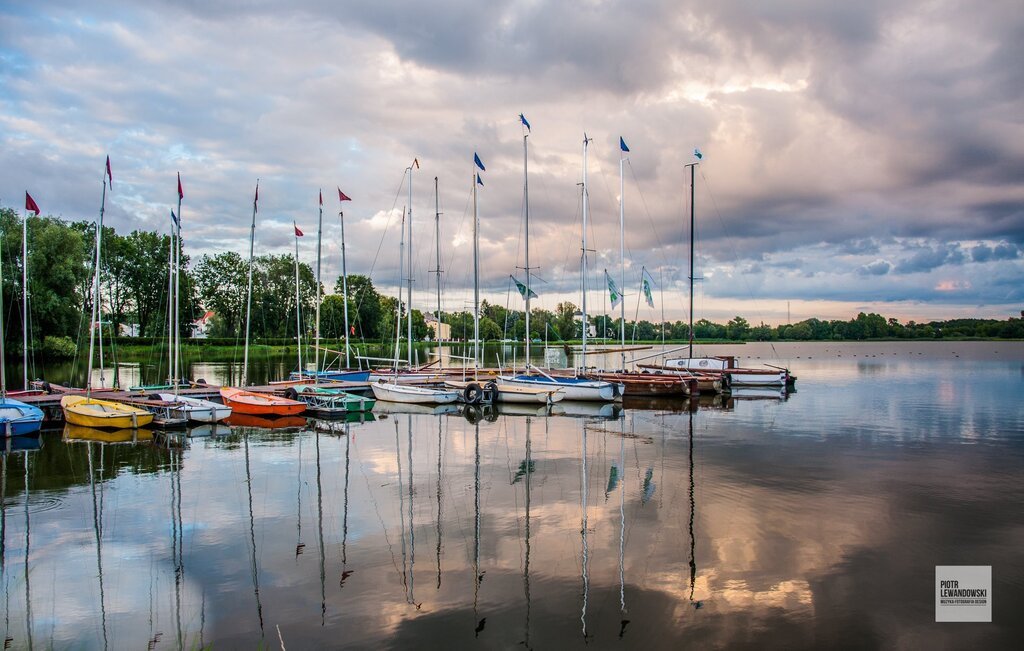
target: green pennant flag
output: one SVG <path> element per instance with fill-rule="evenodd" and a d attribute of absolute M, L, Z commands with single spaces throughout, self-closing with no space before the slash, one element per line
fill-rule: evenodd
<path fill-rule="evenodd" d="M 605 269 L 605 274 L 610 294 L 611 305 L 612 309 L 616 308 L 622 300 L 622 296 L 610 275 L 608 273 Z"/>
<path fill-rule="evenodd" d="M 516 285 L 518 290 L 525 301 L 527 297 L 527 293 L 529 293 L 529 297 L 534 298 L 539 298 L 537 294 L 531 289 L 528 289 L 526 286 L 513 276 L 512 275 L 512 279 Z"/>

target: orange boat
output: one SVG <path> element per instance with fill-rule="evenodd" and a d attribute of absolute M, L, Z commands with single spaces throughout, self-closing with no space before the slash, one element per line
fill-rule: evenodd
<path fill-rule="evenodd" d="M 307 421 L 305 417 L 299 416 L 272 417 L 233 413 L 225 421 L 228 425 L 238 427 L 247 427 L 268 429 L 291 428 L 307 427 Z"/>
<path fill-rule="evenodd" d="M 220 394 L 224 403 L 232 408 L 233 413 L 264 416 L 285 416 L 301 414 L 306 408 L 306 403 L 272 395 L 253 392 L 231 387 L 220 387 Z"/>

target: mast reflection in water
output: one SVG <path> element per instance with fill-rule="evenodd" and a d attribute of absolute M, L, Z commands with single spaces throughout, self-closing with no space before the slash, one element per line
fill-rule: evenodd
<path fill-rule="evenodd" d="M 791 648 L 888 645 L 908 635 L 928 647 L 1012 647 L 1023 631 L 1012 613 L 1024 605 L 1014 582 L 1024 568 L 1012 531 L 1024 529 L 1024 488 L 1015 480 L 1024 464 L 1024 437 L 1018 411 L 1024 375 L 1005 359 L 905 362 L 844 357 L 842 361 L 814 360 L 800 368 L 803 386 L 786 400 L 652 400 L 610 408 L 557 404 L 555 409 L 418 410 L 391 405 L 363 422 L 290 422 L 278 429 L 230 425 L 203 439 L 140 435 L 116 445 L 112 434 L 42 433 L 37 451 L 8 450 L 0 460 L 0 530 L 5 636 L 11 648 L 249 648 L 396 647 L 603 648 L 626 644 L 631 648 L 762 646 Z M 932 628 L 934 567 L 952 557 L 993 566 L 994 622 L 981 629 Z M 864 419 L 866 412 L 905 414 L 900 420 Z M 316 542 L 317 553 L 296 554 L 297 545 Z M 869 366 L 871 387 L 861 382 Z"/>

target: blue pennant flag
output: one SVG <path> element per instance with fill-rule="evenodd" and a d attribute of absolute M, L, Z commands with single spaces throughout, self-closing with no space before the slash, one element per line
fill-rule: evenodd
<path fill-rule="evenodd" d="M 477 154 L 478 153 L 474 153 L 474 161 L 481 171 L 486 171 L 486 168 Z"/>
<path fill-rule="evenodd" d="M 630 150 L 624 141 L 624 140 L 620 135 L 620 148 L 622 152 L 629 152 Z"/>
<path fill-rule="evenodd" d="M 519 113 L 519 118 L 524 126 L 530 131 L 531 129 L 530 123 L 528 122 L 523 113 Z"/>
<path fill-rule="evenodd" d="M 702 153 L 699 149 L 695 148 L 694 151 L 694 156 L 699 160 L 703 158 L 703 154 Z"/>
<path fill-rule="evenodd" d="M 173 210 L 170 211 L 172 221 L 176 226 L 180 227 L 180 223 L 178 218 L 175 214 Z"/>
<path fill-rule="evenodd" d="M 476 175 L 476 180 L 478 185 L 482 186 L 484 185 L 481 178 L 479 174 Z"/>

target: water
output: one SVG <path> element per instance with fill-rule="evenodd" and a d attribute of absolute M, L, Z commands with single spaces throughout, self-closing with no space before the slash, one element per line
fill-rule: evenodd
<path fill-rule="evenodd" d="M 228 648 L 341 646 L 355 648 L 552 648 L 806 647 L 1015 648 L 1024 632 L 1018 613 L 1024 605 L 1024 409 L 1024 343 L 922 343 L 728 347 L 742 357 L 779 357 L 799 374 L 798 392 L 783 400 L 763 394 L 700 403 L 691 411 L 683 401 L 628 401 L 622 410 L 561 403 L 558 415 L 405 413 L 379 407 L 366 423 L 306 423 L 281 429 L 220 428 L 211 437 L 107 444 L 63 441 L 61 431 L 20 442 L 3 456 L 3 604 L 5 632 L 12 648 Z M 993 624 L 935 624 L 933 583 L 936 564 L 993 566 Z"/>

